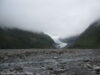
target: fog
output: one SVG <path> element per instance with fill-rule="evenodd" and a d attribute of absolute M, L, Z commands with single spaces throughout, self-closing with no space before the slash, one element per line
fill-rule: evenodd
<path fill-rule="evenodd" d="M 84 31 L 88 26 L 99 18 L 100 18 L 100 0 L 0 0 L 0 21 L 2 25 L 5 25 L 9 27 L 15 27 L 27 30 L 42 32 L 44 32 L 48 34 L 53 38 L 55 39 L 68 37 L 76 35 L 78 35 Z"/>

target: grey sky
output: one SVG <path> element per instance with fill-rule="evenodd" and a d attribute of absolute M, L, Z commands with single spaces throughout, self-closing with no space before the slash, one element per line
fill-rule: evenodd
<path fill-rule="evenodd" d="M 51 35 L 53 37 L 69 37 L 74 35 L 79 34 L 85 30 L 89 25 L 97 19 L 100 18 L 100 0 L 2 0 L 1 4 L 0 13 L 1 22 L 6 23 L 4 24 L 12 27 L 16 27 L 29 30 L 42 31 L 46 33 Z"/>

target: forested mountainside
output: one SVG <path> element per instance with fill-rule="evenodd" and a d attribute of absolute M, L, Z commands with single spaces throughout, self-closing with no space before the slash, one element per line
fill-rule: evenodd
<path fill-rule="evenodd" d="M 73 44 L 74 45 L 69 48 L 89 48 L 87 49 L 91 48 L 89 49 L 93 48 L 96 49 L 100 48 L 100 21 L 98 21 L 96 22 L 91 25 L 90 26 L 84 33 L 79 36 L 77 41 Z"/>
<path fill-rule="evenodd" d="M 15 28 L 7 28 L 3 27 L 5 28 L 0 27 L 0 49 L 24 49 L 29 48 L 27 49 L 32 48 L 42 48 L 40 49 L 45 48 L 55 48 L 54 44 L 55 46 L 55 44 L 53 40 L 47 35 L 43 33 L 39 33 L 31 32 L 19 29 Z"/>

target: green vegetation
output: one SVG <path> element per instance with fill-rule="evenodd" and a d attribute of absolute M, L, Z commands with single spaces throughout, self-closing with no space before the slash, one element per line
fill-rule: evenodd
<path fill-rule="evenodd" d="M 1 28 L 0 26 L 0 49 L 24 49 L 29 48 L 27 49 L 32 48 L 42 48 L 40 49 L 47 48 L 55 48 L 54 45 L 55 44 L 53 40 L 47 35 L 43 33 L 35 33 L 31 32 L 18 29 L 14 28 L 16 29 L 5 28 Z"/>
<path fill-rule="evenodd" d="M 80 48 L 87 49 L 85 48 L 90 49 L 96 49 L 100 48 L 100 23 L 98 22 L 96 22 L 93 24 L 81 35 L 80 36 L 77 41 L 76 41 L 72 47 L 69 48 Z"/>

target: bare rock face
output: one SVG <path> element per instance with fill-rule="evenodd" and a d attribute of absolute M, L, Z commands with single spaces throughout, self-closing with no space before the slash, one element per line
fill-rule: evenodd
<path fill-rule="evenodd" d="M 100 75 L 100 51 L 98 50 L 70 50 L 64 49 L 66 50 L 59 49 L 55 50 L 51 49 L 45 49 L 35 50 L 29 49 L 25 50 L 23 49 L 21 50 L 0 50 L 0 75 L 9 75 L 7 74 L 14 75 Z"/>

